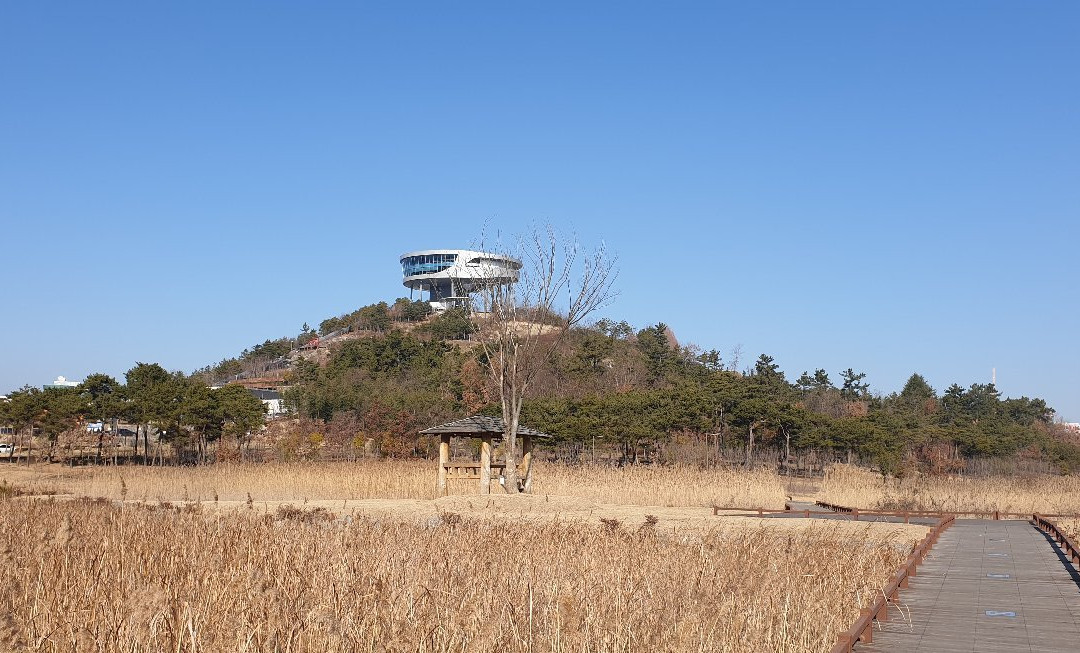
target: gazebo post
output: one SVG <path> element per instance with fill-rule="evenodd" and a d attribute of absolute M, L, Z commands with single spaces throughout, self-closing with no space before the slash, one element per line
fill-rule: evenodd
<path fill-rule="evenodd" d="M 532 437 L 529 435 L 522 435 L 523 445 L 522 465 L 524 472 L 524 493 L 531 493 L 532 469 Z"/>
<path fill-rule="evenodd" d="M 441 434 L 439 448 L 439 463 L 437 493 L 438 496 L 446 496 L 448 491 L 447 484 L 447 468 L 446 466 L 449 461 L 450 442 L 451 434 Z"/>
<path fill-rule="evenodd" d="M 491 467 L 492 437 L 486 434 L 482 439 L 480 453 L 480 494 L 490 494 Z"/>

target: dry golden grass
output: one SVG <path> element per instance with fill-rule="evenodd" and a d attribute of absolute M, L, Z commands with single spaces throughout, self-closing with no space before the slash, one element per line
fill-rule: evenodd
<path fill-rule="evenodd" d="M 534 493 L 582 497 L 599 503 L 676 506 L 710 506 L 757 507 L 783 509 L 785 500 L 784 484 L 774 472 L 713 469 L 707 470 L 675 466 L 652 467 L 640 466 L 621 467 L 547 465 L 539 464 L 536 473 Z"/>
<path fill-rule="evenodd" d="M 10 480 L 30 492 L 152 501 L 244 501 L 250 496 L 253 501 L 279 501 L 379 499 L 432 499 L 435 491 L 436 463 L 424 461 L 362 461 L 323 463 L 222 464 L 197 467 L 145 467 L 135 466 L 72 468 L 54 465 L 35 475 L 12 476 Z M 672 506 L 725 506 L 783 508 L 785 496 L 782 480 L 772 472 L 714 470 L 704 471 L 682 467 L 627 467 L 575 466 L 538 462 L 535 471 L 534 494 L 571 496 L 599 503 Z M 451 493 L 477 494 L 477 481 L 452 481 Z M 6 471 L 0 464 L 0 479 Z M 502 492 L 495 483 L 492 492 Z"/>
<path fill-rule="evenodd" d="M 853 466 L 837 465 L 829 469 L 823 482 L 819 498 L 830 503 L 867 509 L 900 510 L 937 510 L 956 513 L 1001 511 L 1015 513 L 1080 514 L 1080 477 L 1076 476 L 970 477 L 919 477 L 883 482 L 880 475 Z"/>
<path fill-rule="evenodd" d="M 53 465 L 47 473 L 32 479 L 13 479 L 19 486 L 31 491 L 37 489 L 65 494 L 116 499 L 124 498 L 151 501 L 245 501 L 249 496 L 255 501 L 302 501 L 308 498 L 335 500 L 348 499 L 430 499 L 434 490 L 435 464 L 421 461 L 365 461 L 353 463 L 313 463 L 221 464 L 191 467 L 155 467 L 133 466 L 72 468 Z"/>
<path fill-rule="evenodd" d="M 1075 542 L 1080 542 L 1080 519 L 1074 519 L 1069 518 L 1065 519 L 1059 519 L 1053 520 L 1067 536 Z"/>
<path fill-rule="evenodd" d="M 429 525 L 359 518 L 345 524 L 323 511 L 279 510 L 275 519 L 256 510 L 209 513 L 84 500 L 70 501 L 10 498 L 0 500 L 0 649 L 79 652 L 238 651 L 826 651 L 897 568 L 912 542 L 876 538 L 869 525 L 854 539 L 836 523 L 820 522 L 800 531 L 778 532 L 760 528 L 709 532 L 689 538 L 666 537 L 645 523 L 596 525 L 554 522 L 520 524 L 464 519 L 450 512 Z"/>

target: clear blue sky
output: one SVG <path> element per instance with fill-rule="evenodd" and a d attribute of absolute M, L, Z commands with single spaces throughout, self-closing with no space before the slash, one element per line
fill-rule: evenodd
<path fill-rule="evenodd" d="M 1043 396 L 1065 418 L 1080 421 L 1077 252 L 1080 229 L 1080 3 L 980 2 L 560 3 L 8 2 L 0 6 L 0 344 L 0 391 L 100 371 L 120 376 L 138 360 L 189 371 L 367 303 L 403 296 L 397 255 L 411 249 L 470 246 L 485 226 L 514 234 L 539 221 L 577 232 L 584 243 L 606 242 L 621 258 L 620 296 L 606 313 L 640 327 L 664 320 L 682 340 L 727 353 L 741 344 L 745 363 L 769 352 L 791 379 L 813 368 L 866 371 L 873 390 L 888 394 L 918 370 L 937 388 L 989 381 L 992 367 L 1006 396 Z"/>

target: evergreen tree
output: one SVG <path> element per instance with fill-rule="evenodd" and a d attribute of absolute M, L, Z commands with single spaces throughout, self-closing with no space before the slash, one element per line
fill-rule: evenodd
<path fill-rule="evenodd" d="M 843 384 L 840 390 L 841 396 L 848 400 L 865 399 L 869 393 L 868 391 L 869 385 L 862 380 L 866 377 L 866 373 L 856 373 L 850 368 L 841 373 Z"/>

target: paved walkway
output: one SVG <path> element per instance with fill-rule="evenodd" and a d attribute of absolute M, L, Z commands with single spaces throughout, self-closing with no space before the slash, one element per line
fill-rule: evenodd
<path fill-rule="evenodd" d="M 1016 652 L 1042 653 L 1080 651 L 1080 578 L 1071 565 L 1066 564 L 1055 543 L 1026 521 L 958 520 L 944 534 L 899 597 L 900 605 L 889 609 L 889 621 L 875 623 L 873 642 L 855 646 L 857 653 L 888 652 L 973 652 L 977 653 Z"/>

